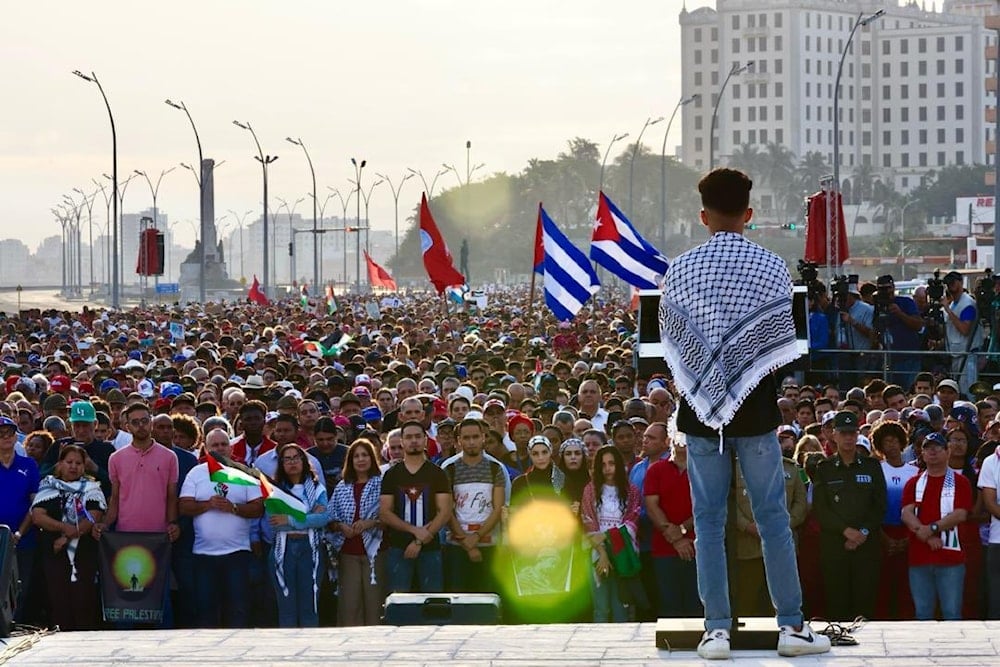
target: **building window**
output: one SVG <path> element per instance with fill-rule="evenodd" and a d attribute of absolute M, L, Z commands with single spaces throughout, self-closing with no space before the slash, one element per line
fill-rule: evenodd
<path fill-rule="evenodd" d="M 712 71 L 711 74 L 711 84 L 716 87 L 719 83 L 719 73 L 716 71 Z"/>
<path fill-rule="evenodd" d="M 777 74 L 782 74 L 783 68 L 783 59 L 776 59 L 774 62 L 774 72 Z"/>
<path fill-rule="evenodd" d="M 758 37 L 758 51 L 763 52 L 767 50 L 767 37 Z"/>
<path fill-rule="evenodd" d="M 775 142 L 780 145 L 783 145 L 783 129 L 779 128 L 775 130 Z"/>
<path fill-rule="evenodd" d="M 774 112 L 774 117 L 776 121 L 783 121 L 783 105 L 776 105 Z"/>
<path fill-rule="evenodd" d="M 955 84 L 955 97 L 964 97 L 964 82 L 958 80 Z M 941 97 L 945 97 L 942 94 Z"/>
<path fill-rule="evenodd" d="M 774 87 L 774 96 L 777 98 L 783 98 L 783 82 L 775 82 Z"/>
<path fill-rule="evenodd" d="M 885 62 L 882 66 L 882 77 L 891 77 L 891 63 Z"/>
<path fill-rule="evenodd" d="M 748 122 L 757 122 L 757 106 L 748 106 Z"/>
<path fill-rule="evenodd" d="M 918 38 L 918 53 L 922 54 L 927 52 L 927 43 L 926 38 Z"/>
<path fill-rule="evenodd" d="M 900 39 L 900 54 L 905 55 L 909 53 L 908 48 L 908 39 Z"/>
<path fill-rule="evenodd" d="M 900 63 L 900 74 L 904 77 L 909 76 L 909 62 L 904 61 Z"/>
<path fill-rule="evenodd" d="M 942 36 L 936 38 L 936 51 L 939 53 L 943 53 L 945 50 L 945 38 Z"/>
<path fill-rule="evenodd" d="M 871 78 L 871 65 L 868 63 L 862 63 L 862 78 Z"/>
<path fill-rule="evenodd" d="M 927 76 L 927 62 L 921 59 L 918 63 L 918 76 Z"/>
<path fill-rule="evenodd" d="M 758 85 L 758 96 L 761 98 L 767 98 L 767 84 L 762 83 Z"/>
<path fill-rule="evenodd" d="M 923 167 L 927 166 L 927 152 L 920 152 L 918 155 L 918 166 Z"/>
<path fill-rule="evenodd" d="M 900 137 L 901 141 L 901 145 L 905 146 L 909 146 L 909 130 L 904 130 L 901 131 Z"/>
<path fill-rule="evenodd" d="M 732 38 L 732 51 L 735 55 L 740 53 L 740 40 L 737 38 Z"/>
<path fill-rule="evenodd" d="M 937 83 L 936 86 L 936 96 L 939 98 L 945 98 L 945 83 Z"/>
<path fill-rule="evenodd" d="M 901 166 L 905 168 L 910 166 L 909 154 L 904 152 L 901 156 Z"/>
<path fill-rule="evenodd" d="M 901 109 L 901 114 L 900 114 L 902 123 L 903 122 L 908 122 L 909 120 L 909 107 L 905 107 Z"/>
<path fill-rule="evenodd" d="M 734 122 L 739 122 L 741 119 L 741 107 L 735 106 L 732 114 Z"/>
<path fill-rule="evenodd" d="M 943 128 L 939 128 L 937 131 L 937 143 L 942 144 L 946 143 L 946 137 L 945 139 L 946 130 Z"/>
<path fill-rule="evenodd" d="M 701 28 L 695 28 L 693 32 L 693 39 L 695 43 L 700 43 L 702 40 L 702 32 Z"/>
<path fill-rule="evenodd" d="M 756 98 L 756 87 L 752 84 L 747 84 L 747 97 L 751 99 Z"/>
<path fill-rule="evenodd" d="M 749 130 L 748 133 L 748 143 L 752 144 L 756 144 L 757 143 L 756 138 L 756 130 Z"/>
<path fill-rule="evenodd" d="M 927 129 L 922 129 L 918 131 L 918 141 L 920 145 L 925 145 L 927 142 Z"/>
<path fill-rule="evenodd" d="M 964 36 L 959 35 L 955 37 L 954 48 L 955 52 L 960 52 L 964 50 Z"/>
<path fill-rule="evenodd" d="M 892 166 L 891 163 L 891 154 L 887 153 L 883 153 L 883 167 L 885 168 L 889 168 Z"/>
<path fill-rule="evenodd" d="M 891 87 L 888 85 L 882 85 L 882 99 L 887 100 L 891 99 Z"/>
<path fill-rule="evenodd" d="M 901 185 L 903 188 L 907 188 L 908 184 L 909 178 L 905 176 L 901 178 Z M 897 23 L 897 28 L 898 26 L 898 21 Z"/>
<path fill-rule="evenodd" d="M 885 146 L 891 146 L 891 131 L 886 130 L 882 132 L 882 144 Z"/>
<path fill-rule="evenodd" d="M 762 59 L 762 60 L 757 61 L 756 70 L 759 73 L 763 74 L 767 73 L 767 60 Z"/>
<path fill-rule="evenodd" d="M 710 37 L 712 42 L 717 42 L 718 40 L 718 28 L 714 27 L 711 28 Z"/>
<path fill-rule="evenodd" d="M 806 105 L 805 109 L 806 113 L 806 121 L 811 120 L 811 107 L 810 105 Z"/>
<path fill-rule="evenodd" d="M 882 120 L 885 124 L 891 122 L 891 109 L 887 107 L 888 108 L 883 108 L 882 113 Z"/>
<path fill-rule="evenodd" d="M 861 42 L 862 50 L 862 55 L 867 56 L 871 55 L 871 43 L 868 39 Z"/>
<path fill-rule="evenodd" d="M 927 107 L 922 106 L 918 108 L 918 120 L 921 122 L 927 122 Z"/>
<path fill-rule="evenodd" d="M 937 154 L 937 166 L 944 166 L 946 162 L 945 153 L 944 151 L 939 151 Z"/>
<path fill-rule="evenodd" d="M 783 14 L 777 11 L 774 15 L 774 28 L 781 28 L 783 21 Z"/>
<path fill-rule="evenodd" d="M 964 128 L 956 128 L 955 133 L 955 139 L 956 143 L 964 143 Z"/>
<path fill-rule="evenodd" d="M 943 121 L 946 119 L 946 115 L 945 106 L 941 105 L 936 107 L 937 121 Z"/>
<path fill-rule="evenodd" d="M 732 17 L 732 29 L 736 30 L 740 30 L 740 15 L 734 14 Z"/>
<path fill-rule="evenodd" d="M 747 27 L 750 28 L 756 27 L 756 14 L 749 14 L 747 17 Z"/>
<path fill-rule="evenodd" d="M 756 40 L 752 37 L 747 37 L 747 51 L 753 53 L 756 49 Z"/>
<path fill-rule="evenodd" d="M 694 64 L 697 65 L 701 65 L 702 63 L 702 51 L 700 50 L 695 50 L 694 53 Z"/>
<path fill-rule="evenodd" d="M 955 155 L 955 161 L 957 165 L 964 165 L 965 163 L 964 155 L 964 151 L 957 151 Z"/>
<path fill-rule="evenodd" d="M 714 48 L 710 50 L 710 59 L 712 64 L 717 64 L 718 62 L 718 49 Z"/>
<path fill-rule="evenodd" d="M 806 130 L 806 144 L 811 143 L 811 131 L 808 127 Z"/>
<path fill-rule="evenodd" d="M 733 99 L 740 99 L 741 95 L 741 88 L 740 84 L 733 84 L 732 91 Z"/>
<path fill-rule="evenodd" d="M 871 131 L 862 131 L 862 146 L 871 146 Z"/>
<path fill-rule="evenodd" d="M 700 115 L 696 115 L 694 118 L 694 126 L 696 130 L 701 130 L 703 127 L 703 117 Z"/>
<path fill-rule="evenodd" d="M 908 99 L 908 85 L 904 84 L 900 86 L 900 95 L 901 99 Z"/>
<path fill-rule="evenodd" d="M 695 140 L 695 149 L 698 153 L 699 152 L 703 151 L 703 141 L 701 137 L 696 137 Z"/>
<path fill-rule="evenodd" d="M 774 51 L 779 52 L 783 50 L 783 38 L 780 34 L 774 37 Z"/>
<path fill-rule="evenodd" d="M 938 59 L 936 62 L 936 69 L 938 75 L 945 75 L 945 59 Z"/>
<path fill-rule="evenodd" d="M 741 134 L 739 130 L 734 130 L 733 133 L 733 144 L 738 147 L 741 143 Z"/>
<path fill-rule="evenodd" d="M 862 100 L 867 101 L 871 99 L 871 87 L 866 85 L 862 87 Z"/>
<path fill-rule="evenodd" d="M 697 86 L 701 86 L 702 84 L 702 72 L 698 71 L 694 73 L 694 85 Z"/>
<path fill-rule="evenodd" d="M 891 42 L 888 40 L 882 40 L 882 51 L 883 55 L 891 55 Z"/>
<path fill-rule="evenodd" d="M 964 105 L 955 105 L 955 120 L 964 120 Z"/>
<path fill-rule="evenodd" d="M 872 117 L 871 110 L 867 108 L 862 110 L 862 122 L 869 125 L 872 121 Z"/>
<path fill-rule="evenodd" d="M 765 129 L 761 129 L 760 132 L 760 143 L 762 144 L 766 144 L 767 142 L 767 130 Z"/>
<path fill-rule="evenodd" d="M 927 84 L 922 83 L 918 85 L 918 99 L 926 99 L 927 95 Z"/>
<path fill-rule="evenodd" d="M 811 72 L 811 60 L 806 58 L 805 63 L 805 70 L 806 74 L 810 74 Z"/>

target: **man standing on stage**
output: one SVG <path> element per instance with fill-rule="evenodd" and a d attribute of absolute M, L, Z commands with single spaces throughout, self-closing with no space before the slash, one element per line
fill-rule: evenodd
<path fill-rule="evenodd" d="M 786 505 L 781 453 L 775 431 L 781 420 L 775 401 L 778 391 L 772 372 L 798 358 L 792 311 L 792 287 L 787 267 L 780 257 L 743 237 L 742 231 L 754 214 L 748 203 L 752 182 L 743 172 L 717 168 L 698 182 L 702 200 L 701 220 L 713 236 L 707 242 L 679 256 L 666 272 L 660 308 L 660 326 L 665 356 L 679 394 L 678 430 L 687 435 L 689 476 L 693 504 L 699 593 L 705 608 L 705 633 L 697 651 L 701 658 L 727 660 L 730 656 L 729 632 L 732 625 L 724 538 L 727 519 L 727 502 L 732 480 L 732 454 L 738 458 L 764 549 L 766 574 L 780 629 L 777 653 L 788 656 L 827 652 L 831 646 L 828 638 L 814 633 L 802 617 L 802 598 L 793 540 Z"/>

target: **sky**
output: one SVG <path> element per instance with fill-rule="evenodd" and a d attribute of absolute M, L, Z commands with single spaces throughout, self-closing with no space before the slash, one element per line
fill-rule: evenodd
<path fill-rule="evenodd" d="M 94 193 L 93 179 L 111 171 L 111 135 L 107 112 L 96 86 L 71 75 L 75 69 L 98 74 L 117 122 L 119 182 L 139 168 L 155 179 L 162 170 L 198 161 L 194 137 L 184 113 L 164 104 L 166 98 L 186 104 L 198 128 L 205 157 L 225 162 L 215 172 L 216 217 L 231 209 L 256 220 L 261 208 L 261 174 L 251 134 L 232 125 L 234 119 L 253 124 L 265 153 L 280 156 L 270 169 L 271 208 L 303 198 L 296 211 L 311 219 L 311 178 L 303 151 L 284 137 L 301 138 L 312 155 L 321 204 L 333 186 L 346 192 L 355 173 L 349 158 L 367 159 L 362 184 L 384 172 L 395 182 L 411 167 L 431 176 L 450 162 L 465 176 L 466 141 L 472 141 L 471 164 L 486 164 L 474 177 L 522 170 L 530 157 L 554 158 L 572 137 L 583 136 L 604 145 L 616 132 L 637 135 L 647 117 L 669 116 L 680 95 L 680 0 L 508 0 L 502 3 L 447 0 L 369 0 L 362 2 L 324 0 L 177 0 L 155 3 L 118 0 L 89 3 L 5 2 L 0 27 L 0 78 L 4 101 L 0 108 L 0 238 L 20 238 L 33 250 L 43 238 L 60 233 L 51 209 L 75 188 Z M 157 204 L 174 222 L 198 219 L 197 186 L 192 173 L 179 167 L 162 179 Z M 385 183 L 372 194 L 370 216 L 373 228 L 393 228 L 393 198 Z M 125 191 L 124 211 L 137 212 L 151 205 L 150 186 L 136 177 Z M 419 202 L 420 180 L 407 181 L 400 197 L 400 212 Z M 647 131 L 643 142 L 658 151 L 666 121 Z M 193 226 L 181 223 L 175 230 L 179 242 L 193 243 Z M 105 207 L 98 193 L 94 235 L 104 228 Z M 458 184 L 451 172 L 438 181 L 437 191 Z M 668 147 L 679 144 L 681 122 L 674 122 Z M 327 216 L 342 209 L 334 197 L 326 207 Z M 715 3 L 687 0 L 688 10 Z"/>

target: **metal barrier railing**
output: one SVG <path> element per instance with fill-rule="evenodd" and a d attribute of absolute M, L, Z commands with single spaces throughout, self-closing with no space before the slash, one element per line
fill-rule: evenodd
<path fill-rule="evenodd" d="M 902 375 L 914 375 L 918 372 L 938 372 L 961 383 L 962 376 L 966 379 L 965 387 L 984 377 L 991 378 L 992 382 L 1000 382 L 1000 351 L 949 352 L 940 350 L 847 350 L 839 349 L 812 349 L 803 359 L 806 363 L 804 368 L 799 361 L 798 370 L 815 375 L 827 374 L 829 383 L 843 385 L 846 378 L 880 377 L 887 382 Z"/>

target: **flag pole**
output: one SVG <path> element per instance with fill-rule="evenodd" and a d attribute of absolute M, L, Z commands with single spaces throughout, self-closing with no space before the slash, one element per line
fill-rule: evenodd
<path fill-rule="evenodd" d="M 530 327 L 533 320 L 533 314 L 536 278 L 535 263 L 539 241 L 541 240 L 541 220 L 542 202 L 539 202 L 539 210 L 536 225 L 536 230 L 535 243 L 532 252 L 532 264 L 530 272 L 531 274 L 528 310 L 528 322 Z"/>

